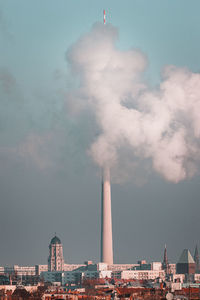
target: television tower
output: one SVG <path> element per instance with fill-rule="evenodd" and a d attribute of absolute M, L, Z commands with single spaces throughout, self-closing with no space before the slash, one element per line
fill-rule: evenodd
<path fill-rule="evenodd" d="M 110 171 L 108 167 L 104 167 L 103 170 L 102 181 L 101 202 L 101 256 L 100 261 L 108 264 L 111 265 L 113 264 L 113 250 L 112 229 L 112 223 L 111 202 L 111 194 L 110 175 Z M 105 10 L 103 12 L 103 22 L 105 26 L 106 21 L 106 17 Z"/>
<path fill-rule="evenodd" d="M 106 264 L 112 265 L 113 263 L 113 251 L 112 230 L 112 224 L 111 203 L 111 195 L 110 176 L 110 172 L 109 168 L 104 168 L 103 172 L 102 183 L 101 205 L 101 262 L 108 263 Z"/>

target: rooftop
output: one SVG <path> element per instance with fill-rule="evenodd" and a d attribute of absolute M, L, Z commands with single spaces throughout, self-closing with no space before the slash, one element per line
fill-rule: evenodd
<path fill-rule="evenodd" d="M 55 235 L 51 240 L 50 244 L 61 244 L 61 240 Z"/>
<path fill-rule="evenodd" d="M 186 263 L 184 264 L 188 263 L 186 264 L 191 263 L 195 263 L 193 258 L 189 250 L 188 249 L 184 249 L 179 259 L 178 263 Z"/>

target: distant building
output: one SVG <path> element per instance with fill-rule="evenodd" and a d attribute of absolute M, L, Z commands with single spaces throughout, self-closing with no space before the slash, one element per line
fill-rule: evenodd
<path fill-rule="evenodd" d="M 109 264 L 104 263 L 90 264 L 86 264 L 76 269 L 69 271 L 64 271 L 42 272 L 40 278 L 47 282 L 59 282 L 63 285 L 72 283 L 79 284 L 84 280 L 106 278 L 121 279 L 150 280 L 154 280 L 158 278 L 164 281 L 165 275 L 165 271 L 161 269 L 162 263 L 160 262 L 155 262 L 149 265 L 155 269 L 143 270 L 134 270 L 129 268 L 133 265 L 116 265 L 116 269 L 112 264 L 112 271 Z"/>
<path fill-rule="evenodd" d="M 63 271 L 64 269 L 64 264 L 63 251 L 63 247 L 59 238 L 55 235 L 52 239 L 49 246 L 49 250 L 48 265 L 48 271 Z"/>
<path fill-rule="evenodd" d="M 61 284 L 63 284 L 64 271 L 49 271 L 47 272 L 41 272 L 40 277 L 42 279 L 46 282 L 52 282 L 50 283 L 59 282 Z"/>
<path fill-rule="evenodd" d="M 198 248 L 196 244 L 194 256 L 195 266 L 195 273 L 200 273 L 199 262 L 199 257 Z"/>
<path fill-rule="evenodd" d="M 35 265 L 35 272 L 38 277 L 41 273 L 41 272 L 45 272 L 48 271 L 48 265 Z"/>
<path fill-rule="evenodd" d="M 85 264 L 64 264 L 64 271 L 72 271 L 79 268 L 84 267 L 85 267 Z"/>
<path fill-rule="evenodd" d="M 22 284 L 26 285 L 27 284 L 34 285 L 32 284 L 37 284 L 39 279 L 39 276 L 37 276 L 35 270 L 35 266 L 21 266 L 16 265 L 12 266 L 5 266 L 4 269 L 4 275 L 8 277 L 11 284 L 19 284 L 19 282 Z"/>
<path fill-rule="evenodd" d="M 155 271 L 159 271 L 162 270 L 162 263 L 160 262 L 152 262 L 151 265 L 151 270 Z"/>
<path fill-rule="evenodd" d="M 135 265 L 131 268 L 130 267 L 129 269 L 134 270 L 149 270 L 158 271 L 162 270 L 162 263 L 160 262 L 156 262 L 146 263 L 146 261 L 144 260 L 142 261 L 138 261 L 139 264 Z M 125 269 L 120 269 L 123 270 L 129 270 L 127 269 L 129 268 L 123 268 Z M 116 270 L 116 268 L 113 269 Z"/>
<path fill-rule="evenodd" d="M 111 270 L 119 270 L 117 271 L 132 269 L 138 268 L 140 265 L 138 264 L 111 264 L 113 265 L 108 265 L 108 268 L 106 269 Z"/>
<path fill-rule="evenodd" d="M 195 273 L 194 276 L 194 281 L 196 282 L 200 282 L 200 274 L 199 273 Z"/>
<path fill-rule="evenodd" d="M 4 273 L 10 275 L 16 274 L 14 275 L 18 276 L 33 276 L 37 275 L 35 273 L 35 267 L 33 266 L 21 266 L 15 265 L 11 267 L 9 266 L 5 266 L 4 269 Z"/>
<path fill-rule="evenodd" d="M 169 265 L 167 255 L 167 251 L 166 246 L 165 244 L 164 254 L 162 266 L 163 270 L 165 270 L 166 274 L 169 274 Z"/>
<path fill-rule="evenodd" d="M 157 278 L 161 278 L 163 281 L 165 277 L 165 271 L 163 270 L 124 270 L 122 271 L 112 271 L 112 278 L 122 279 L 126 279 L 126 280 L 130 279 L 141 280 L 154 280 Z"/>
<path fill-rule="evenodd" d="M 176 274 L 176 264 L 168 264 L 168 274 Z"/>
<path fill-rule="evenodd" d="M 111 270 L 107 270 L 107 266 L 108 266 L 106 263 L 90 264 L 87 263 L 83 265 L 77 265 L 76 264 L 77 268 L 70 271 L 53 271 L 43 272 L 40 274 L 40 278 L 47 282 L 52 282 L 50 283 L 56 282 L 60 282 L 61 284 L 72 283 L 80 284 L 83 279 L 91 279 L 106 278 L 111 278 L 111 274 L 112 272 Z M 76 265 L 71 265 L 74 266 Z"/>
<path fill-rule="evenodd" d="M 178 282 L 183 283 L 185 279 L 185 274 L 172 274 L 171 277 L 172 282 Z"/>
<path fill-rule="evenodd" d="M 189 250 L 188 249 L 184 249 L 181 255 L 176 267 L 177 273 L 178 274 L 194 274 L 195 272 L 195 263 Z"/>

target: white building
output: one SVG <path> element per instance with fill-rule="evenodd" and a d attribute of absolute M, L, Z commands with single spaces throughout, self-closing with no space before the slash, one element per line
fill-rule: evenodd
<path fill-rule="evenodd" d="M 183 283 L 185 279 L 185 274 L 172 274 L 170 275 L 173 282 L 179 282 Z"/>
<path fill-rule="evenodd" d="M 152 262 L 151 265 L 151 270 L 155 271 L 159 271 L 162 270 L 162 263 L 160 262 Z"/>
<path fill-rule="evenodd" d="M 84 267 L 85 267 L 85 264 L 64 264 L 64 271 L 72 271 L 79 268 Z"/>
<path fill-rule="evenodd" d="M 129 280 L 127 279 L 144 280 L 153 280 L 157 278 L 165 279 L 165 271 L 163 270 L 124 270 L 122 271 L 113 271 L 112 274 L 112 278 L 124 279 Z"/>
<path fill-rule="evenodd" d="M 194 276 L 194 281 L 196 281 L 200 282 L 200 274 L 199 273 L 195 273 Z"/>
<path fill-rule="evenodd" d="M 35 272 L 37 276 L 38 274 L 38 276 L 42 273 L 40 272 L 44 272 L 48 271 L 48 265 L 35 265 Z"/>
<path fill-rule="evenodd" d="M 112 265 L 108 265 L 108 270 L 120 271 L 125 270 L 130 270 L 132 269 L 140 266 L 140 264 L 114 264 Z"/>
<path fill-rule="evenodd" d="M 165 271 L 160 269 L 160 264 L 155 263 L 153 266 L 156 270 L 125 270 L 125 265 L 117 265 L 115 269 L 113 264 L 112 266 L 112 270 L 109 269 L 110 266 L 105 263 L 97 263 L 99 264 L 77 265 L 81 267 L 79 267 L 70 271 L 65 271 L 61 272 L 57 271 L 51 272 L 45 272 L 41 273 L 41 277 L 46 281 L 52 282 L 56 282 L 60 281 L 62 284 L 71 283 L 80 283 L 81 280 L 88 279 L 111 278 L 125 279 L 148 280 L 153 280 L 157 278 L 160 278 L 164 280 L 165 276 Z M 126 265 L 127 269 L 134 265 Z"/>
<path fill-rule="evenodd" d="M 11 267 L 6 266 L 5 268 L 4 266 L 4 273 L 9 275 L 14 274 L 18 276 L 35 276 L 36 274 L 35 270 L 35 266 L 21 266 L 15 265 Z"/>

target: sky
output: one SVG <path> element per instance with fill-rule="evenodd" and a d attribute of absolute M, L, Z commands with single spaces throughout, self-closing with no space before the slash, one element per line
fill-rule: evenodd
<path fill-rule="evenodd" d="M 200 108 L 199 104 L 200 40 L 199 0 L 128 0 L 124 1 L 70 0 L 17 0 L 0 0 L 0 208 L 0 265 L 31 265 L 47 263 L 50 240 L 56 233 L 63 244 L 65 263 L 82 263 L 87 260 L 100 261 L 100 213 L 101 167 L 106 162 L 111 163 L 114 263 L 135 263 L 139 260 L 162 261 L 165 243 L 167 247 L 169 261 L 176 263 L 184 248 L 190 249 L 193 255 L 195 246 L 199 244 L 200 210 L 199 193 L 199 122 Z M 175 112 L 172 124 L 187 124 L 189 130 L 178 125 L 164 144 L 153 140 L 150 134 L 153 130 L 152 123 L 147 122 L 153 110 L 157 121 L 159 113 L 163 117 L 157 102 L 161 101 L 164 112 Z M 134 103 L 126 102 L 122 110 L 132 114 L 135 106 L 141 113 L 138 123 L 126 123 L 120 110 L 120 127 L 114 116 L 117 108 L 122 109 L 122 102 L 114 102 L 112 95 L 120 98 L 122 94 L 138 100 Z M 136 146 L 134 138 L 130 137 L 127 129 L 144 128 L 144 124 L 150 124 L 144 134 L 145 140 Z M 116 155 L 117 160 L 107 159 L 101 161 L 105 148 L 99 153 L 102 148 L 102 140 L 110 143 L 110 136 L 117 138 L 109 146 Z M 108 55 L 111 64 L 102 78 L 94 81 L 94 72 Z M 172 162 L 166 152 L 158 159 L 158 155 L 164 147 L 180 159 L 173 167 L 174 172 L 169 174 Z M 123 73 L 117 73 L 113 65 L 120 62 Z M 106 9 L 106 27 L 104 36 L 103 19 L 103 9 Z M 183 107 L 181 116 L 177 113 L 179 104 Z M 127 143 L 118 138 L 126 135 Z M 102 117 L 108 114 L 109 123 Z M 165 66 L 173 66 L 172 71 Z M 164 134 L 169 132 L 164 128 Z"/>

